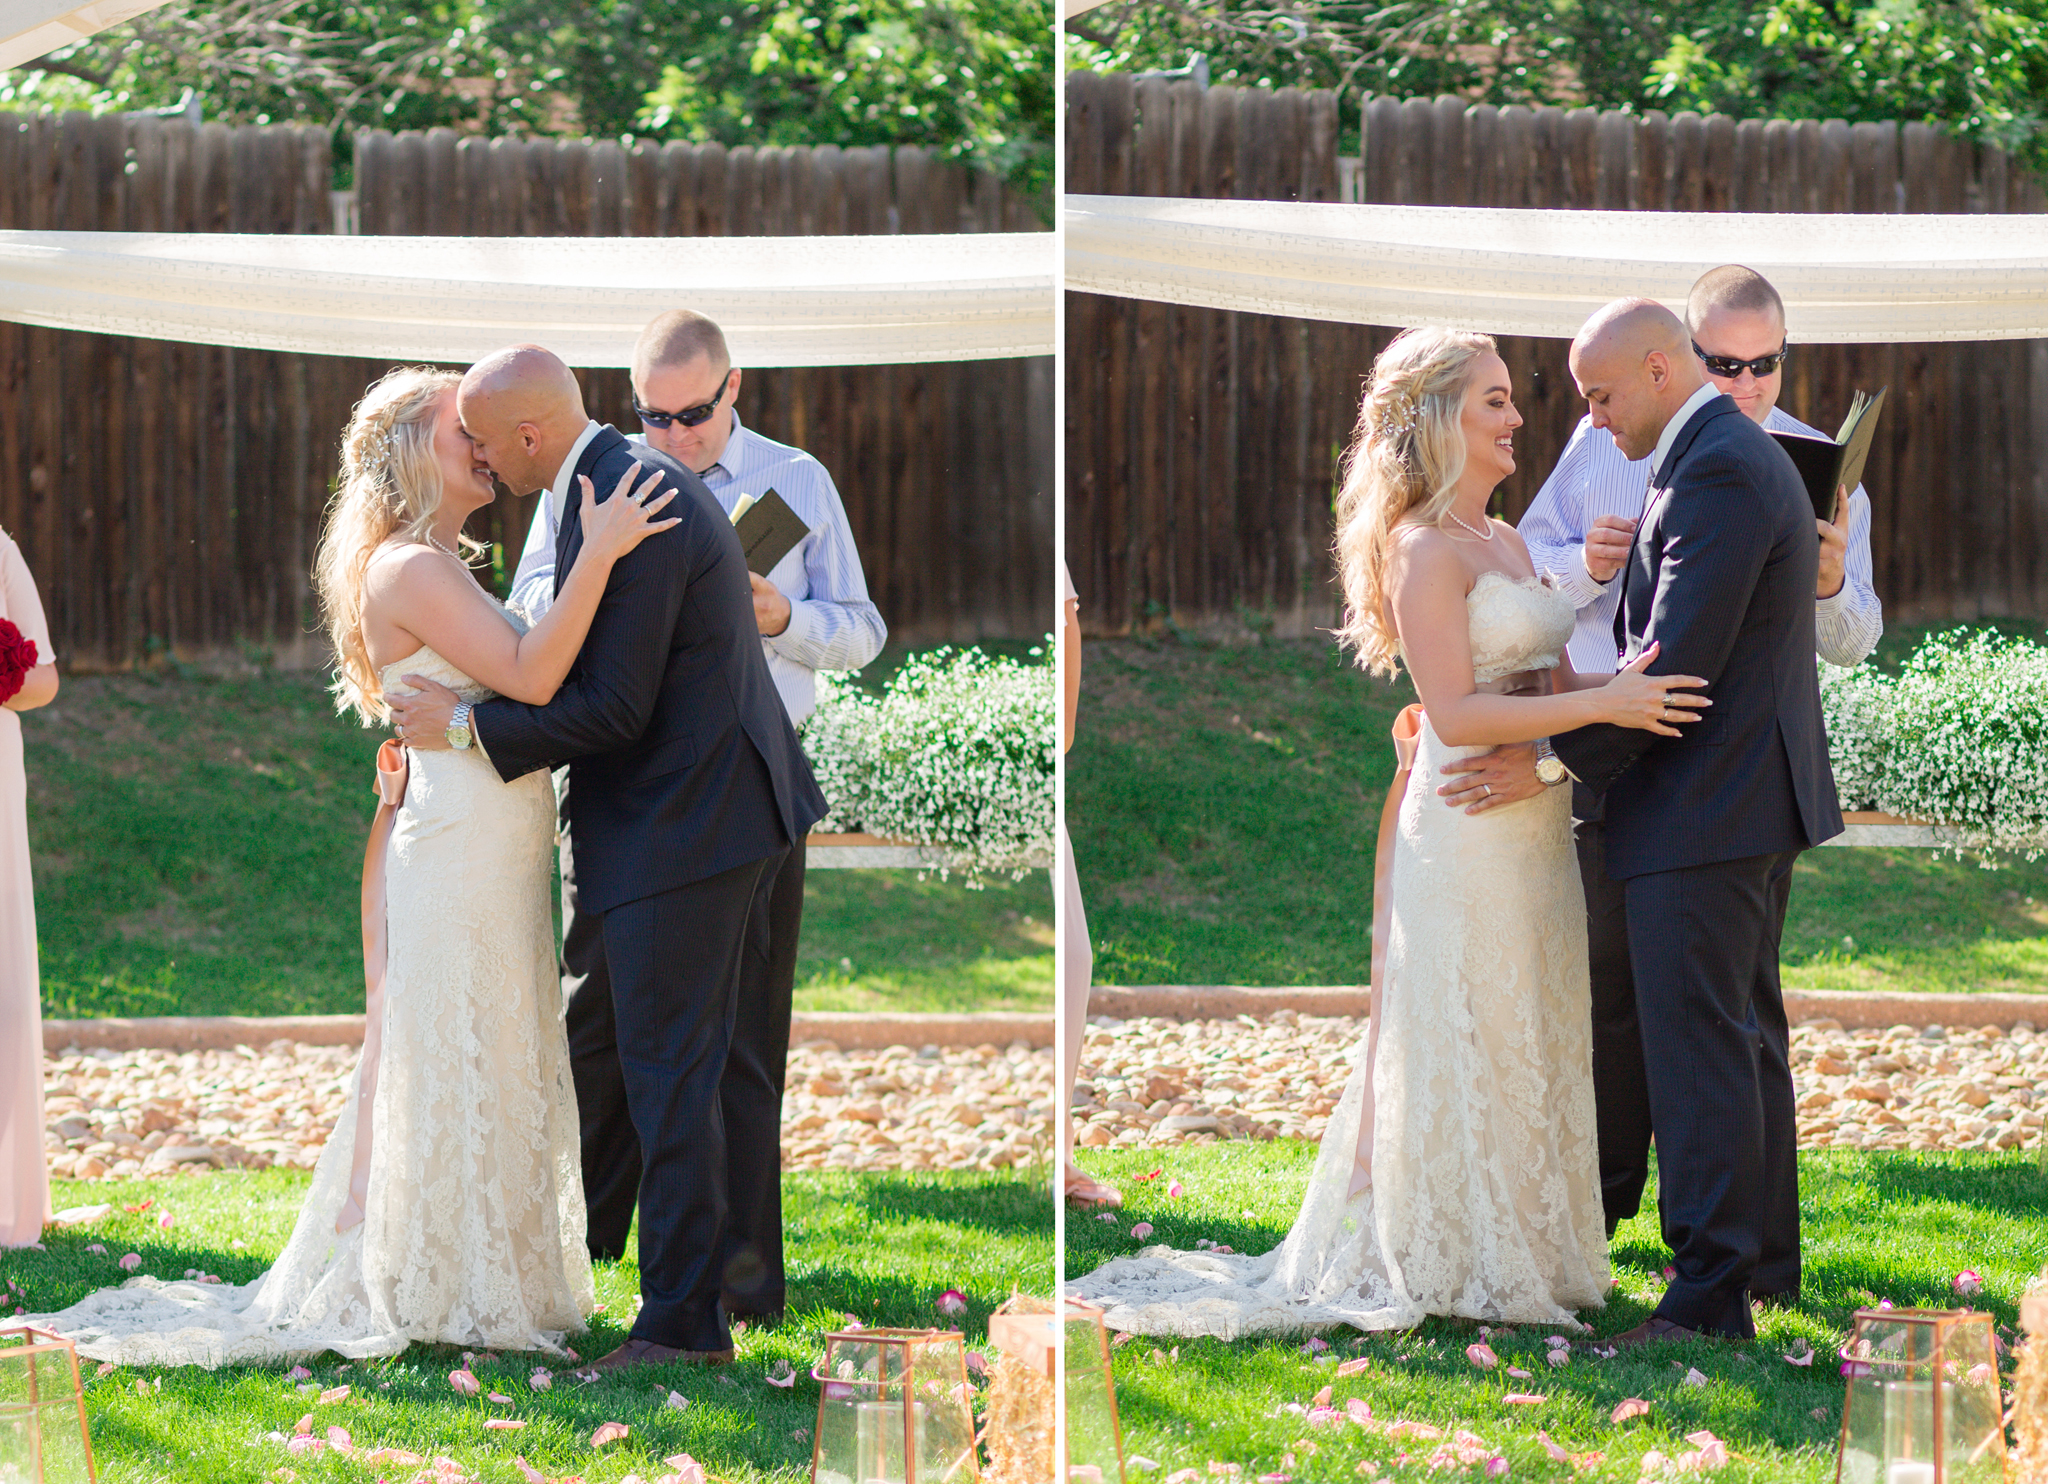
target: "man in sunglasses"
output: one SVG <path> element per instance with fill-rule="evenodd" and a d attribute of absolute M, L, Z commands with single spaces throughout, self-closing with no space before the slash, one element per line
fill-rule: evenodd
<path fill-rule="evenodd" d="M 801 725 L 815 707 L 815 671 L 859 669 L 874 659 L 886 642 L 887 626 L 869 596 L 843 503 L 828 472 L 810 455 L 743 426 L 735 407 L 742 380 L 717 323 L 693 311 L 675 309 L 648 323 L 636 343 L 630 381 L 642 432 L 633 438 L 677 460 L 698 475 L 729 516 L 742 496 L 774 489 L 811 530 L 765 577 L 750 573 L 755 617 L 773 680 L 793 724 Z M 750 909 L 731 1050 L 719 1093 L 727 1140 L 729 1212 L 720 1260 L 726 1316 L 773 1320 L 783 1310 L 785 1292 L 780 1195 L 780 1123 L 805 875 L 805 844 L 798 840 L 775 872 L 764 873 Z M 627 1111 L 613 1034 L 609 976 L 594 922 L 576 911 L 575 885 L 564 861 L 564 993 L 580 1121 L 589 1249 L 594 1260 L 617 1259 L 625 1250 L 641 1177 L 640 1149 Z M 536 619 L 552 599 L 555 535 L 550 505 L 541 501 L 514 579 L 513 603 Z"/>

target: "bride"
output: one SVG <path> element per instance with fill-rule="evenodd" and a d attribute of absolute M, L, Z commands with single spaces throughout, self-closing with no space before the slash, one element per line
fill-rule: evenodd
<path fill-rule="evenodd" d="M 1706 699 L 1673 692 L 1703 680 L 1643 674 L 1654 648 L 1616 677 L 1576 677 L 1565 655 L 1575 605 L 1540 582 L 1515 529 L 1486 515 L 1493 489 L 1514 470 L 1509 374 L 1490 337 L 1466 331 L 1407 330 L 1377 359 L 1360 414 L 1337 510 L 1337 549 L 1348 614 L 1339 635 L 1376 674 L 1405 662 L 1423 706 L 1404 786 L 1389 804 L 1393 844 L 1384 970 L 1374 972 L 1371 1028 L 1326 1134 L 1298 1216 L 1282 1245 L 1260 1257 L 1148 1249 L 1068 1283 L 1069 1292 L 1106 1307 L 1111 1327 L 1146 1334 L 1232 1338 L 1348 1325 L 1367 1330 L 1409 1328 L 1433 1314 L 1576 1328 L 1574 1310 L 1601 1307 L 1610 1281 L 1595 1146 L 1585 908 L 1571 840 L 1569 789 L 1470 815 L 1435 797 L 1444 764 L 1489 748 L 1606 721 L 1672 736 Z"/>
<path fill-rule="evenodd" d="M 506 784 L 474 749 L 404 753 L 388 742 L 378 758 L 387 801 L 373 832 L 363 880 L 368 1026 L 357 1077 L 281 1257 L 260 1279 L 243 1287 L 135 1278 L 36 1322 L 74 1338 L 82 1355 L 123 1364 L 222 1366 L 336 1352 L 354 1358 L 400 1353 L 414 1339 L 496 1350 L 559 1350 L 567 1332 L 581 1330 L 594 1302 L 578 1156 L 578 1132 L 548 900 L 557 808 L 545 770 Z M 482 550 L 460 534 L 465 519 L 495 494 L 456 417 L 456 374 L 410 367 L 389 373 L 366 392 L 344 437 L 341 479 L 317 556 L 315 580 L 338 661 L 337 704 L 376 726 L 405 674 L 438 679 L 472 702 L 497 693 L 540 705 L 552 697 L 581 646 L 613 562 L 674 522 L 651 519 L 672 495 L 638 503 L 631 470 L 604 504 L 582 480 L 584 546 L 552 608 L 532 629 L 478 586 L 463 556 Z"/>

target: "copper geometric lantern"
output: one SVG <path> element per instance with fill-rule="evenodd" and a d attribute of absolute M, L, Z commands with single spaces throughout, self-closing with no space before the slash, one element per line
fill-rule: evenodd
<path fill-rule="evenodd" d="M 81 1376 L 73 1342 L 57 1334 L 28 1327 L 0 1331 L 0 1479 L 28 1484 L 97 1484 L 86 1417 Z"/>
<path fill-rule="evenodd" d="M 812 1472 L 813 1484 L 971 1484 L 979 1478 L 974 1422 L 962 1334 L 957 1331 L 864 1329 L 826 1334 L 824 1360 L 812 1373 L 821 1387 Z"/>
<path fill-rule="evenodd" d="M 2007 1464 L 2003 1413 L 1991 1314 L 1961 1310 L 1878 1309 L 1857 1312 L 1851 1342 L 1841 1353 L 1848 1381 L 1838 1461 L 1837 1484 L 2003 1484 Z"/>

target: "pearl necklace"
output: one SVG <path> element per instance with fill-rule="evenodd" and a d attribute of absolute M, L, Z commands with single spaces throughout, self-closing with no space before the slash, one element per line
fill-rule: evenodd
<path fill-rule="evenodd" d="M 1452 511 L 1445 511 L 1446 517 L 1476 538 L 1481 540 L 1490 542 L 1494 539 L 1495 533 L 1490 520 L 1484 530 L 1478 529 L 1465 522 Z"/>

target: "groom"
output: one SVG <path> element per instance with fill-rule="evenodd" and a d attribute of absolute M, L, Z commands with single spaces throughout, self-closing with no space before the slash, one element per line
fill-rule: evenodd
<path fill-rule="evenodd" d="M 596 916 L 611 974 L 611 1000 L 625 1099 L 642 1151 L 639 1252 L 643 1303 L 627 1343 L 595 1363 L 603 1371 L 648 1362 L 728 1363 L 733 1345 L 720 1301 L 720 1244 L 728 1212 L 726 1136 L 718 1093 L 733 1033 L 749 910 L 758 884 L 827 811 L 763 658 L 745 558 L 731 523 L 699 478 L 674 460 L 588 418 L 569 367 L 541 347 L 517 345 L 472 366 L 458 389 L 458 411 L 477 458 L 517 494 L 543 490 L 559 521 L 555 566 L 557 587 L 581 551 L 581 475 L 604 501 L 632 464 L 661 471 L 680 525 L 651 537 L 614 565 L 584 645 L 557 695 L 545 707 L 492 698 L 469 714 L 475 744 L 505 780 L 569 763 L 563 860 L 584 913 Z M 428 694 L 392 706 L 410 746 L 434 745 L 452 721 L 454 692 L 408 677 Z"/>
<path fill-rule="evenodd" d="M 1795 856 L 1842 830 L 1813 665 L 1818 544 L 1809 500 L 1791 459 L 1708 380 L 1682 323 L 1660 304 L 1634 298 L 1608 304 L 1587 321 L 1570 348 L 1570 368 L 1596 427 L 1607 429 L 1628 460 L 1650 458 L 1650 493 L 1624 568 L 1614 635 L 1625 665 L 1656 642 L 1655 671 L 1705 676 L 1712 709 L 1679 739 L 1600 724 L 1551 739 L 1571 774 L 1606 799 L 1606 871 L 1625 890 L 1628 942 L 1658 1152 L 1661 1220 L 1676 1272 L 1652 1319 L 1618 1339 L 1624 1345 L 1704 1334 L 1747 1338 L 1754 1334 L 1749 1291 L 1756 1279 L 1797 1290 L 1798 1228 L 1795 1110 L 1777 958 Z"/>

